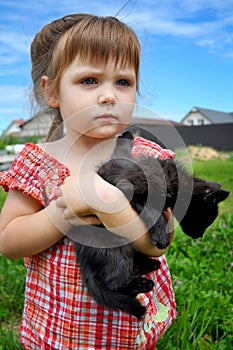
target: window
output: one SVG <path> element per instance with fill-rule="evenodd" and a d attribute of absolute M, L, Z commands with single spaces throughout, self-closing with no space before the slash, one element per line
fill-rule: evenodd
<path fill-rule="evenodd" d="M 187 119 L 187 125 L 192 126 L 194 125 L 194 123 L 193 119 L 189 119 L 188 121 Z"/>
<path fill-rule="evenodd" d="M 202 118 L 200 119 L 198 119 L 198 125 L 204 125 L 204 119 Z"/>

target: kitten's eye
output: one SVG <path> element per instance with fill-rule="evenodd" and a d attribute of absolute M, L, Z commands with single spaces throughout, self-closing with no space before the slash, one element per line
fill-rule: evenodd
<path fill-rule="evenodd" d="M 97 80 L 95 78 L 89 77 L 84 79 L 80 82 L 82 83 L 80 84 L 89 85 L 97 84 Z"/>
<path fill-rule="evenodd" d="M 124 86 L 122 87 L 126 86 L 130 86 L 131 85 L 129 81 L 126 79 L 121 79 L 117 81 L 117 85 Z"/>

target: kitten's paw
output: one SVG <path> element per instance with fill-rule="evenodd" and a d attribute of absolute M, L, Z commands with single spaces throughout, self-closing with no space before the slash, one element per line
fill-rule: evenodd
<path fill-rule="evenodd" d="M 142 320 L 143 317 L 146 311 L 146 309 L 143 305 L 142 306 L 140 302 L 136 300 L 137 302 L 137 306 L 136 304 L 133 311 L 133 315 L 136 317 L 137 317 L 138 320 Z"/>
<path fill-rule="evenodd" d="M 138 278 L 131 282 L 131 286 L 130 287 L 131 291 L 131 295 L 135 297 L 139 294 L 141 293 L 145 293 L 149 292 L 153 289 L 154 285 L 154 283 L 152 280 L 148 279 L 145 277 L 140 277 L 142 278 Z"/>
<path fill-rule="evenodd" d="M 159 249 L 161 250 L 165 249 L 169 246 L 171 238 L 171 233 L 164 230 L 161 230 L 157 229 L 155 231 L 150 230 L 150 232 L 151 244 L 155 246 Z"/>
<path fill-rule="evenodd" d="M 144 269 L 143 274 L 144 274 L 158 270 L 160 266 L 160 261 L 156 259 L 153 259 L 149 258 L 146 265 L 144 265 Z"/>
<path fill-rule="evenodd" d="M 167 248 L 169 246 L 171 237 L 171 233 L 166 230 L 167 223 L 162 214 L 157 221 L 149 230 L 151 242 L 151 244 L 162 250 Z"/>

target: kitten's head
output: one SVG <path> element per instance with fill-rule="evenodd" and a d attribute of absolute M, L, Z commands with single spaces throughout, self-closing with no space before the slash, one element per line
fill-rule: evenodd
<path fill-rule="evenodd" d="M 194 183 L 192 197 L 189 206 L 185 215 L 180 223 L 181 227 L 185 234 L 194 238 L 202 237 L 205 231 L 214 221 L 218 215 L 218 204 L 223 201 L 229 196 L 230 192 L 221 189 L 221 185 L 217 183 L 209 182 L 200 179 L 194 178 Z"/>

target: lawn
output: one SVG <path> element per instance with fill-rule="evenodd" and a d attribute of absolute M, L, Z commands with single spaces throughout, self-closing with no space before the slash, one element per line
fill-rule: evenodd
<path fill-rule="evenodd" d="M 233 248 L 232 244 L 233 234 L 233 157 L 225 160 L 194 161 L 193 166 L 195 174 L 203 178 L 222 183 L 224 188 L 231 191 L 230 197 L 220 205 L 220 214 L 214 223 L 206 232 L 202 239 L 193 240 L 183 234 L 180 228 L 176 228 L 175 239 L 167 255 L 168 262 L 170 267 L 177 304 L 178 316 L 175 322 L 158 342 L 158 350 L 204 350 L 211 349 L 226 350 L 233 349 L 233 291 L 232 287 L 233 275 Z M 0 350 L 16 350 L 21 348 L 18 342 L 18 327 L 22 313 L 25 272 L 22 260 L 12 261 L 0 256 Z M 2 203 L 6 195 L 0 190 L 0 200 Z"/>
<path fill-rule="evenodd" d="M 158 342 L 158 350 L 210 350 L 214 349 L 223 350 L 233 349 L 233 291 L 232 287 L 233 275 L 233 195 L 233 158 L 226 160 L 193 161 L 193 167 L 194 173 L 200 177 L 221 183 L 224 189 L 230 190 L 231 194 L 226 201 L 220 204 L 220 215 L 207 231 L 202 239 L 193 240 L 183 234 L 180 228 L 176 229 L 175 239 L 167 255 L 167 259 L 169 264 L 177 303 L 178 317 L 173 325 Z"/>

